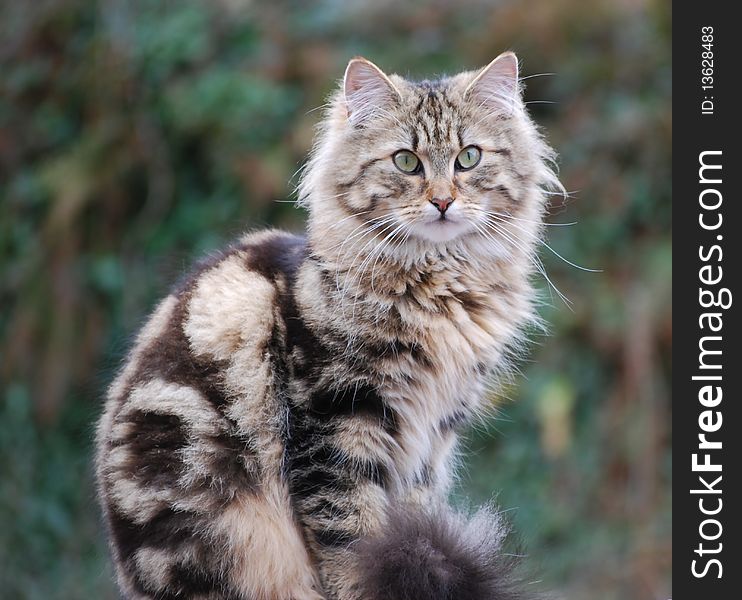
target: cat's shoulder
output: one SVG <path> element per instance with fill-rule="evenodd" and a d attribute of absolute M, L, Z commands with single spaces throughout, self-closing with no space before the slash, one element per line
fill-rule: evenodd
<path fill-rule="evenodd" d="M 227 361 L 242 347 L 260 347 L 272 332 L 280 299 L 306 254 L 306 242 L 303 237 L 277 230 L 264 230 L 245 234 L 223 249 L 198 262 L 171 290 L 145 322 L 133 344 L 128 363 L 117 389 L 131 378 L 136 364 L 161 364 L 164 370 L 171 369 L 173 364 L 192 364 L 194 360 Z"/>
<path fill-rule="evenodd" d="M 166 397 L 176 386 L 204 391 L 203 374 L 209 372 L 209 365 L 231 364 L 237 353 L 254 368 L 273 332 L 280 296 L 286 288 L 287 279 L 291 278 L 305 256 L 306 244 L 304 238 L 277 230 L 265 230 L 244 235 L 222 250 L 199 262 L 160 302 L 139 330 L 123 367 L 109 389 L 108 398 L 118 401 L 139 388 L 154 390 L 153 386 L 159 386 Z M 100 426 L 105 432 L 111 425 L 109 415 Z"/>
<path fill-rule="evenodd" d="M 183 318 L 182 327 L 194 352 L 217 360 L 229 358 L 244 343 L 255 344 L 272 330 L 279 296 L 306 256 L 306 238 L 278 230 L 265 230 L 246 234 L 224 249 L 199 262 L 191 272 L 178 283 L 171 294 L 182 307 Z"/>
<path fill-rule="evenodd" d="M 237 283 L 247 279 L 261 278 L 272 282 L 278 278 L 292 276 L 306 255 L 306 237 L 275 229 L 269 229 L 244 234 L 227 246 L 198 261 L 190 271 L 176 283 L 171 293 L 177 297 L 187 296 L 193 292 L 194 288 L 202 284 L 203 280 L 218 280 L 211 283 L 222 283 L 228 288 L 230 283 Z M 223 276 L 230 275 L 236 277 L 233 281 Z"/>

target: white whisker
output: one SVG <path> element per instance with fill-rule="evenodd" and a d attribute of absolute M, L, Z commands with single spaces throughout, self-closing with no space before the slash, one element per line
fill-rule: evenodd
<path fill-rule="evenodd" d="M 346 279 L 339 299 L 338 304 L 344 310 L 344 300 L 351 285 L 354 282 L 352 272 L 353 274 L 353 269 L 359 257 L 363 254 L 367 247 L 375 241 L 373 237 L 365 243 L 361 250 L 357 252 L 355 257 L 346 271 Z M 379 233 L 383 234 L 394 226 L 394 217 L 392 217 L 387 224 L 386 223 Z M 341 264 L 344 262 L 342 258 L 339 262 Z M 368 257 L 364 257 L 362 264 L 366 259 Z"/>
<path fill-rule="evenodd" d="M 528 259 L 544 278 L 548 284 L 557 294 L 567 307 L 571 309 L 572 303 L 570 299 L 559 290 L 549 277 L 543 264 L 537 256 L 533 254 L 532 250 L 526 245 L 526 241 L 519 238 L 512 233 L 507 231 L 501 225 L 501 221 L 499 222 L 490 217 L 486 223 L 496 232 L 524 253 Z M 490 233 L 490 239 L 495 242 Z"/>
<path fill-rule="evenodd" d="M 331 102 L 326 102 L 305 112 L 305 115 L 308 115 L 319 110 L 326 109 L 324 108 L 329 108 L 333 105 L 332 104 Z"/>
<path fill-rule="evenodd" d="M 533 237 L 537 242 L 541 244 L 565 263 L 573 267 L 583 271 L 595 273 L 599 273 L 603 272 L 602 270 L 589 268 L 578 265 L 567 259 L 551 247 L 549 244 L 532 232 L 512 222 L 513 227 L 514 227 Z M 500 222 L 505 222 L 501 217 Z"/>
<path fill-rule="evenodd" d="M 532 78 L 546 76 L 553 76 L 557 75 L 557 73 L 551 72 L 545 72 L 547 73 L 542 73 L 534 74 L 526 76 L 519 77 L 520 81 L 525 80 Z"/>
<path fill-rule="evenodd" d="M 498 217 L 502 217 L 504 219 L 509 219 L 535 224 L 540 226 L 543 225 L 543 226 L 560 227 L 573 226 L 578 224 L 577 222 L 561 223 L 548 223 L 516 217 L 513 216 L 507 213 L 502 213 L 491 211 L 485 211 L 485 214 Z"/>

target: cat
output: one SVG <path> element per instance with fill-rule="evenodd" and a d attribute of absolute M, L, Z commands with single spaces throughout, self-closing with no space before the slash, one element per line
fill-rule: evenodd
<path fill-rule="evenodd" d="M 387 74 L 365 58 L 352 58 L 326 112 L 298 188 L 299 203 L 308 209 L 308 232 L 305 238 L 275 230 L 250 233 L 196 268 L 159 304 L 137 338 L 125 364 L 109 390 L 97 431 L 96 477 L 118 583 L 124 597 L 133 599 L 350 600 L 509 600 L 528 597 L 510 575 L 511 563 L 501 546 L 506 529 L 497 513 L 486 507 L 470 515 L 447 506 L 459 433 L 471 420 L 487 412 L 486 387 L 521 345 L 524 327 L 536 320 L 530 281 L 548 188 L 563 189 L 551 167 L 555 156 L 527 114 L 521 95 L 517 56 L 507 51 L 480 70 L 418 83 Z"/>

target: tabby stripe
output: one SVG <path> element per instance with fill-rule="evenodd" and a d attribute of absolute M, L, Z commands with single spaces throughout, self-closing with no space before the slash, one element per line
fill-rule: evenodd
<path fill-rule="evenodd" d="M 292 494 L 300 499 L 304 499 L 324 491 L 342 492 L 350 488 L 351 484 L 345 475 L 322 465 L 317 465 L 306 471 L 300 472 L 293 471 L 290 476 L 290 486 Z"/>
<path fill-rule="evenodd" d="M 324 547 L 334 548 L 347 546 L 358 538 L 357 536 L 349 532 L 341 530 L 329 528 L 321 528 L 313 532 L 316 542 Z"/>
<path fill-rule="evenodd" d="M 196 532 L 200 524 L 199 520 L 194 514 L 184 511 L 176 511 L 171 508 L 165 508 L 160 511 L 151 519 L 141 525 L 137 524 L 114 508 L 109 512 L 109 521 L 112 533 L 120 553 L 121 560 L 125 562 L 129 560 L 138 549 L 144 546 L 161 549 L 174 549 L 181 546 L 188 541 L 193 541 L 206 545 L 205 540 L 201 539 Z"/>
<path fill-rule="evenodd" d="M 515 204 L 515 200 L 509 188 L 503 185 L 497 185 L 494 189 L 507 199 L 511 204 Z"/>
<path fill-rule="evenodd" d="M 188 444 L 188 431 L 180 418 L 175 415 L 135 410 L 128 414 L 120 422 L 132 424 L 132 430 L 122 438 L 113 440 L 112 445 L 127 447 L 126 460 L 118 476 L 136 480 L 143 485 L 161 488 L 175 486 L 185 467 L 180 452 Z"/>
<path fill-rule="evenodd" d="M 339 182 L 335 185 L 340 189 L 347 190 L 354 187 L 360 183 L 363 179 L 367 170 L 374 164 L 383 159 L 378 158 L 374 158 L 366 161 L 367 162 L 362 163 L 355 175 L 351 180 Z"/>
<path fill-rule="evenodd" d="M 174 383 L 196 389 L 216 408 L 223 409 L 228 402 L 222 388 L 222 372 L 225 365 L 217 361 L 203 361 L 195 357 L 190 351 L 190 343 L 183 329 L 187 314 L 188 302 L 195 282 L 191 282 L 179 298 L 165 332 L 145 349 L 139 362 L 139 367 L 129 383 L 128 393 L 138 385 L 157 379 L 162 379 L 169 383 Z"/>

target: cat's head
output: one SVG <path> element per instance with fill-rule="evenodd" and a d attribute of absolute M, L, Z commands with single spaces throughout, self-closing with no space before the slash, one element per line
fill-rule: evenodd
<path fill-rule="evenodd" d="M 532 248 L 537 237 L 544 204 L 543 188 L 560 186 L 548 164 L 554 156 L 529 118 L 522 101 L 517 57 L 506 51 L 481 70 L 416 83 L 395 75 L 387 75 L 369 60 L 354 57 L 348 65 L 341 86 L 332 99 L 299 190 L 300 200 L 310 208 L 310 235 L 329 244 L 341 239 L 357 248 L 385 245 L 385 252 L 469 243 L 480 251 L 500 254 Z"/>

